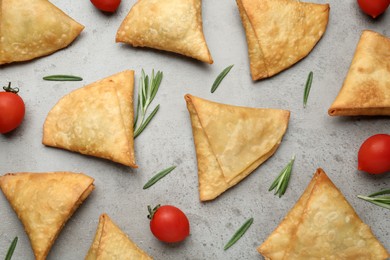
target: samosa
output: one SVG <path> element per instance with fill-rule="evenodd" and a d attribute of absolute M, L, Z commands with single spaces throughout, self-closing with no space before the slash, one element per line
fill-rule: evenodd
<path fill-rule="evenodd" d="M 273 155 L 279 146 L 287 129 L 290 113 L 289 111 L 280 109 L 270 109 L 241 107 L 217 103 L 203 99 L 190 95 L 186 95 L 185 98 L 190 115 L 198 164 L 199 192 L 201 201 L 212 200 L 228 189 L 235 185 L 247 176 L 266 160 Z"/>
<path fill-rule="evenodd" d="M 0 64 L 22 61 L 26 61 L 50 54 L 68 46 L 81 32 L 84 28 L 84 26 L 75 21 L 54 5 L 46 0 L 0 0 Z"/>
<path fill-rule="evenodd" d="M 31 244 L 36 260 L 41 260 L 45 259 L 61 230 L 67 221 L 81 204 L 87 198 L 94 188 L 94 179 L 83 174 L 68 172 L 59 172 L 37 173 L 23 172 L 21 173 L 10 173 L 0 177 L 0 187 L 12 207 L 21 221 L 30 240 Z"/>
<path fill-rule="evenodd" d="M 236 0 L 241 18 L 246 34 L 252 79 L 256 80 L 270 77 L 290 67 L 308 55 L 320 39 L 326 30 L 329 16 L 329 4 L 306 3 L 294 0 Z"/>
<path fill-rule="evenodd" d="M 61 148 L 114 161 L 132 167 L 136 167 L 134 151 L 134 137 L 133 128 L 134 114 L 133 103 L 134 71 L 126 70 L 73 91 L 59 100 L 49 113 L 44 124 L 43 137 L 43 144 L 49 146 Z"/>
<path fill-rule="evenodd" d="M 278 226 L 257 250 L 267 259 L 274 260 L 315 259 L 370 259 L 374 260 L 387 259 L 390 255 L 373 234 L 369 226 L 363 223 L 347 200 L 322 169 L 318 169 L 312 179 L 308 186 L 298 201 Z"/>
<path fill-rule="evenodd" d="M 341 89 L 328 111 L 329 115 L 334 116 L 381 115 L 390 116 L 390 38 L 387 37 L 373 31 L 366 30 L 362 33 L 353 58 L 352 62 L 345 80 Z"/>
<path fill-rule="evenodd" d="M 130 44 L 135 47 L 146 47 L 178 53 L 210 64 L 214 62 L 213 61 L 206 43 L 203 31 L 201 11 L 201 0 L 139 0 L 134 5 L 120 26 L 117 32 L 116 41 Z"/>
<path fill-rule="evenodd" d="M 95 260 L 116 259 L 131 260 L 135 259 L 140 260 L 151 260 L 152 258 L 142 250 L 132 241 L 128 237 L 109 217 L 107 214 L 102 214 L 99 219 L 99 223 L 97 229 L 94 240 L 84 260 Z"/>

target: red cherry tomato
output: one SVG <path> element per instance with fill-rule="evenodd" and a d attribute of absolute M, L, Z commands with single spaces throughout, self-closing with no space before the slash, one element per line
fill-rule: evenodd
<path fill-rule="evenodd" d="M 9 82 L 8 87 L 4 87 L 5 92 L 0 92 L 0 133 L 4 134 L 9 132 L 13 130 L 18 127 L 21 123 L 24 117 L 25 113 L 25 105 L 21 97 L 17 95 L 18 89 L 12 89 Z"/>
<path fill-rule="evenodd" d="M 121 2 L 121 0 L 91 0 L 92 4 L 97 8 L 102 11 L 109 12 L 115 12 L 116 10 L 119 6 Z"/>
<path fill-rule="evenodd" d="M 386 134 L 377 134 L 370 137 L 364 141 L 359 150 L 358 155 L 358 169 L 373 174 L 379 174 L 384 173 L 390 171 L 390 135 Z"/>
<path fill-rule="evenodd" d="M 190 229 L 188 218 L 186 216 L 181 210 L 176 207 L 170 205 L 158 206 L 152 210 L 149 206 L 149 211 L 150 215 L 147 217 L 151 219 L 150 223 L 150 227 L 151 231 L 155 237 L 161 241 L 166 242 L 179 242 L 185 239 L 189 235 Z"/>
<path fill-rule="evenodd" d="M 388 7 L 390 3 L 390 0 L 357 0 L 358 3 L 363 12 L 375 18 L 381 14 L 385 12 Z"/>

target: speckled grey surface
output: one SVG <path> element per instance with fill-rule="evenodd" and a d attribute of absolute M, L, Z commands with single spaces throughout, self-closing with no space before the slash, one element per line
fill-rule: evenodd
<path fill-rule="evenodd" d="M 27 62 L 0 67 L 1 85 L 11 81 L 21 89 L 19 94 L 25 99 L 27 112 L 22 126 L 11 134 L 0 136 L 0 173 L 26 171 L 38 172 L 66 170 L 85 173 L 95 178 L 96 189 L 68 222 L 52 248 L 48 259 L 83 259 L 92 241 L 100 214 L 105 212 L 142 248 L 156 259 L 262 259 L 256 249 L 277 225 L 300 196 L 317 168 L 322 167 L 345 195 L 363 221 L 367 223 L 386 248 L 390 251 L 390 231 L 389 211 L 357 199 L 356 194 L 367 194 L 389 187 L 390 174 L 375 177 L 356 171 L 357 151 L 363 140 L 376 133 L 390 133 L 390 119 L 385 117 L 332 118 L 327 115 L 327 110 L 341 87 L 362 30 L 371 29 L 390 37 L 390 11 L 375 21 L 361 13 L 354 0 L 340 1 L 330 0 L 330 19 L 325 35 L 308 57 L 289 69 L 272 78 L 254 83 L 250 77 L 245 36 L 235 1 L 203 1 L 204 33 L 214 61 L 214 65 L 208 65 L 174 54 L 132 47 L 115 43 L 115 32 L 136 0 L 124 0 L 115 15 L 107 15 L 96 10 L 89 1 L 64 1 L 54 0 L 55 4 L 86 27 L 78 39 L 68 48 L 46 57 Z M 135 143 L 137 162 L 140 168 L 135 170 L 107 161 L 57 149 L 44 147 L 41 143 L 43 122 L 50 109 L 64 95 L 81 86 L 126 69 L 135 69 L 137 82 L 142 68 L 149 73 L 153 68 L 164 71 L 164 79 L 154 104 L 162 104 L 159 113 Z M 202 203 L 198 200 L 196 160 L 189 117 L 183 96 L 188 93 L 223 103 L 252 107 L 279 108 L 292 110 L 289 127 L 281 145 L 275 154 L 243 181 L 212 202 Z M 150 234 L 146 205 L 175 204 L 188 214 L 191 225 L 191 236 L 182 243 L 170 245 L 159 242 Z M 16 235 L 20 238 L 13 259 L 34 259 L 31 247 L 22 225 L 4 197 L 0 194 L 0 258 L 4 256 L 11 241 Z M 294 153 L 296 158 L 290 185 L 284 197 L 279 198 L 267 191 L 270 184 Z M 227 251 L 222 248 L 237 228 L 249 217 L 255 218 L 253 225 L 239 242 Z M 148 190 L 142 190 L 143 184 L 158 171 L 172 165 L 178 166 L 175 171 Z M 79 75 L 84 78 L 84 82 L 51 82 L 41 80 L 42 76 L 61 73 Z M 214 94 L 210 93 L 211 84 L 219 72 L 229 64 L 236 64 Z M 302 108 L 303 88 L 309 71 L 315 72 L 307 109 Z"/>

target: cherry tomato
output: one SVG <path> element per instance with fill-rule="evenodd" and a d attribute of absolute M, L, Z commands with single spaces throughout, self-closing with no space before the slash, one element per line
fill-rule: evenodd
<path fill-rule="evenodd" d="M 21 123 L 24 117 L 25 113 L 25 105 L 21 97 L 17 95 L 18 89 L 12 89 L 10 82 L 8 87 L 2 87 L 6 92 L 0 92 L 0 133 L 4 134 L 9 132 L 13 130 L 18 127 Z"/>
<path fill-rule="evenodd" d="M 390 3 L 390 0 L 357 0 L 358 3 L 363 12 L 375 18 L 381 14 L 385 12 L 388 7 Z"/>
<path fill-rule="evenodd" d="M 91 0 L 92 4 L 97 8 L 102 11 L 109 12 L 115 12 L 116 10 L 119 6 L 121 2 L 121 0 Z"/>
<path fill-rule="evenodd" d="M 373 174 L 379 174 L 384 173 L 390 171 L 390 135 L 386 134 L 377 134 L 370 137 L 364 141 L 359 150 L 358 155 L 358 169 Z"/>
<path fill-rule="evenodd" d="M 161 241 L 166 242 L 179 242 L 185 239 L 189 235 L 190 229 L 188 218 L 186 216 L 179 208 L 169 205 L 161 206 L 159 205 L 152 210 L 148 207 L 150 215 L 147 217 L 152 220 L 150 222 L 150 227 L 151 231 L 155 237 Z"/>

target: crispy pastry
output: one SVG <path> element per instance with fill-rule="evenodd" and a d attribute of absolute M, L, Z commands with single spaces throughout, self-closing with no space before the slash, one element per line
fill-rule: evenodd
<path fill-rule="evenodd" d="M 50 54 L 69 45 L 81 32 L 85 27 L 75 21 L 47 0 L 0 0 L 0 65 L 2 64 L 20 61 L 25 61 Z"/>
<path fill-rule="evenodd" d="M 139 0 L 132 8 L 118 30 L 116 37 L 116 42 L 121 42 L 128 43 L 135 47 L 148 47 L 178 53 L 210 64 L 214 63 L 212 59 L 205 40 L 202 27 L 201 6 L 201 0 Z"/>
<path fill-rule="evenodd" d="M 231 187 L 238 183 L 274 154 L 278 147 L 287 129 L 290 113 L 289 111 L 276 109 L 266 109 L 242 107 L 220 104 L 186 94 L 185 98 L 190 115 L 198 164 L 199 192 L 201 201 L 212 200 Z"/>
<path fill-rule="evenodd" d="M 122 232 L 118 226 L 114 224 L 107 214 L 102 214 L 99 219 L 99 223 L 97 229 L 94 240 L 84 260 L 99 260 L 112 259 L 135 260 L 133 259 L 142 260 L 151 260 L 152 258 L 139 248 L 134 242 L 130 240 L 126 234 Z"/>
<path fill-rule="evenodd" d="M 237 0 L 237 3 L 241 18 L 246 34 L 252 79 L 256 80 L 270 77 L 288 68 L 308 55 L 325 32 L 327 26 L 329 14 L 329 4 L 324 4 L 304 3 L 294 0 Z"/>
<path fill-rule="evenodd" d="M 107 159 L 132 167 L 138 167 L 135 163 L 134 148 L 133 125 L 134 118 L 133 103 L 134 71 L 127 70 L 83 87 L 74 91 L 60 99 L 58 103 L 52 108 L 47 117 L 44 125 L 43 136 L 43 144 L 49 146 L 61 148 L 89 155 Z"/>
<path fill-rule="evenodd" d="M 318 169 L 308 186 L 298 201 L 278 226 L 257 250 L 267 259 L 274 260 L 284 259 L 282 260 L 307 259 L 357 259 L 374 260 L 387 259 L 390 255 L 373 234 L 370 228 L 359 218 L 354 210 L 342 194 L 327 176 L 322 169 Z"/>
<path fill-rule="evenodd" d="M 94 188 L 93 181 L 95 180 L 87 175 L 68 172 L 32 173 L 24 172 L 26 173 L 11 173 L 0 177 L 0 187 L 9 202 L 24 226 L 32 247 L 36 260 L 41 260 L 45 259 L 61 230 L 67 221 L 81 204 L 88 196 Z"/>
<path fill-rule="evenodd" d="M 356 49 L 349 71 L 342 87 L 338 95 L 331 106 L 328 111 L 329 115 L 334 116 L 378 115 L 390 115 L 390 39 L 378 33 L 366 30 L 362 34 Z"/>

